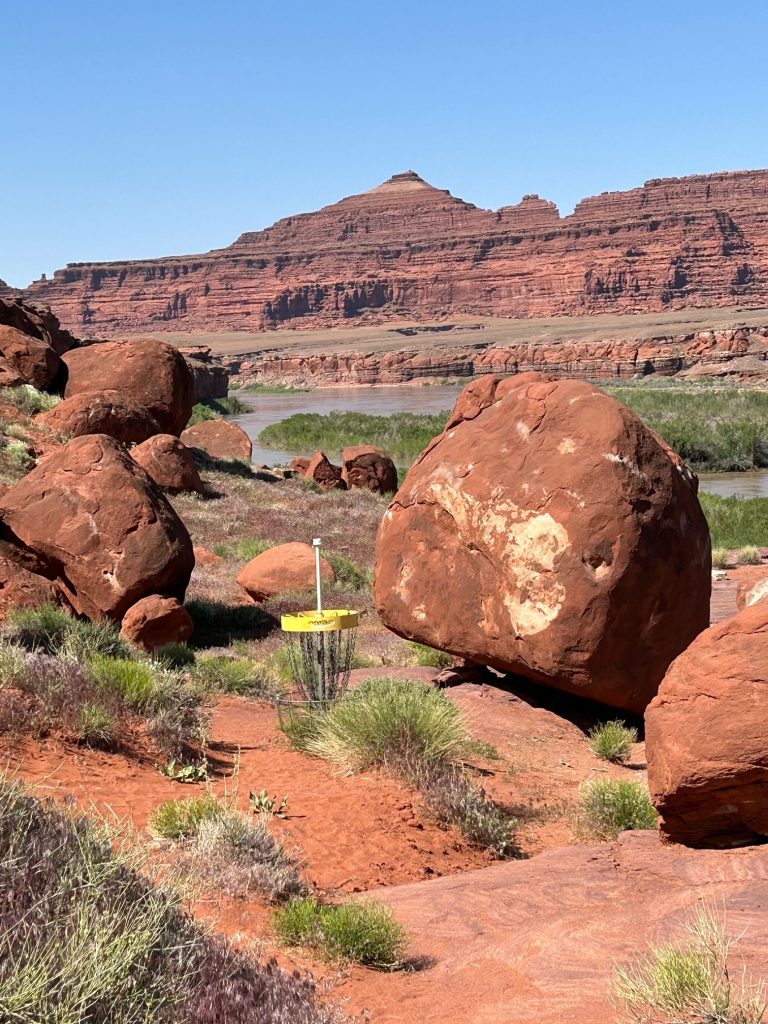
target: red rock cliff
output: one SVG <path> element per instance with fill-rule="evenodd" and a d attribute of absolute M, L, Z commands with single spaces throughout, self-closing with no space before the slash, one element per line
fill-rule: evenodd
<path fill-rule="evenodd" d="M 244 233 L 232 246 L 201 255 L 130 262 L 70 265 L 23 291 L 26 298 L 50 304 L 66 327 L 94 337 L 158 328 L 177 331 L 262 330 L 284 325 L 313 327 L 396 318 L 430 319 L 459 314 L 525 317 L 610 312 L 634 313 L 689 306 L 768 305 L 768 170 L 647 181 L 643 187 L 584 199 L 570 216 L 561 217 L 553 204 L 532 196 L 494 212 L 482 210 L 426 183 L 413 172 L 397 175 L 370 191 L 312 213 L 285 218 L 264 231 Z"/>

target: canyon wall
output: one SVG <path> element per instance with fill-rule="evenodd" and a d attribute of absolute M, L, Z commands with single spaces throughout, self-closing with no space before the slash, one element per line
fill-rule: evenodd
<path fill-rule="evenodd" d="M 260 331 L 278 327 L 319 327 L 403 319 L 425 320 L 465 314 L 527 317 L 615 312 L 632 313 L 697 306 L 768 306 L 768 170 L 653 180 L 632 191 L 607 193 L 581 201 L 571 215 L 562 218 L 554 204 L 533 196 L 496 211 L 482 210 L 428 184 L 413 172 L 397 175 L 372 190 L 311 213 L 285 218 L 266 230 L 242 234 L 231 246 L 200 255 L 125 262 L 72 264 L 22 291 L 24 299 L 50 305 L 66 327 L 88 338 L 146 331 Z"/>
<path fill-rule="evenodd" d="M 653 374 L 692 377 L 724 377 L 739 381 L 764 382 L 768 377 L 768 326 L 704 331 L 630 340 L 533 342 L 507 345 L 436 346 L 428 350 L 403 349 L 391 352 L 306 354 L 281 355 L 256 353 L 224 360 L 231 374 L 244 386 L 255 384 L 306 387 L 418 383 L 486 374 L 511 374 L 534 370 L 554 375 L 604 380 L 638 377 Z"/>

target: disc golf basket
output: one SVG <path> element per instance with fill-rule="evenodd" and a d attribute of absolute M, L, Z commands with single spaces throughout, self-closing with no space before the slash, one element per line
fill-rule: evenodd
<path fill-rule="evenodd" d="M 277 702 L 280 713 L 307 710 L 323 711 L 347 689 L 356 642 L 356 628 L 358 624 L 358 612 L 346 609 L 323 610 L 320 554 L 321 540 L 313 539 L 315 554 L 317 602 L 317 609 L 282 615 L 281 620 L 282 629 L 287 635 L 287 647 L 291 669 L 298 692 Z"/>

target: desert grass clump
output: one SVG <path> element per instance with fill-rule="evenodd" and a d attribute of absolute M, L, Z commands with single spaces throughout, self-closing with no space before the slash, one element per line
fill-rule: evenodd
<path fill-rule="evenodd" d="M 99 748 L 108 748 L 115 743 L 117 735 L 117 725 L 114 715 L 99 703 L 87 703 L 81 708 L 80 738 L 85 744 Z"/>
<path fill-rule="evenodd" d="M 74 811 L 39 802 L 20 785 L 0 779 L 0 1020 L 28 1024 L 215 1024 L 249 1024 L 256 1019 L 262 1024 L 331 1024 L 334 1013 L 316 1005 L 313 986 L 281 971 L 273 962 L 262 965 L 219 939 L 214 939 L 184 911 L 177 892 L 154 884 L 139 871 L 146 864 L 143 854 L 125 840 Z"/>
<path fill-rule="evenodd" d="M 60 397 L 43 392 L 29 384 L 24 384 L 17 387 L 3 389 L 3 399 L 13 405 L 25 416 L 32 416 L 38 413 L 49 411 L 62 401 Z"/>
<path fill-rule="evenodd" d="M 139 714 L 146 712 L 152 704 L 156 689 L 156 676 L 152 665 L 148 662 L 114 657 L 98 654 L 90 660 L 88 668 L 97 686 L 105 692 L 117 695 L 130 709 Z"/>
<path fill-rule="evenodd" d="M 347 692 L 323 713 L 316 715 L 315 729 L 306 746 L 306 751 L 334 763 L 351 773 L 374 767 L 396 768 L 417 762 L 421 765 L 437 764 L 458 759 L 468 736 L 465 721 L 457 706 L 441 691 L 425 685 L 405 680 L 383 678 L 365 680 L 356 688 Z"/>
<path fill-rule="evenodd" d="M 235 658 L 223 655 L 203 655 L 197 659 L 192 675 L 205 687 L 227 693 L 256 698 L 270 699 L 282 691 L 269 668 L 261 663 L 247 657 Z"/>
<path fill-rule="evenodd" d="M 731 553 L 728 549 L 722 548 L 713 548 L 712 553 L 712 566 L 715 568 L 724 569 L 730 567 L 733 563 Z"/>
<path fill-rule="evenodd" d="M 648 830 L 657 828 L 657 817 L 647 787 L 639 783 L 609 778 L 587 781 L 581 787 L 579 793 L 579 803 L 576 813 L 576 830 L 581 837 L 599 840 L 613 840 L 624 830 Z"/>
<path fill-rule="evenodd" d="M 335 586 L 346 591 L 358 592 L 369 589 L 373 586 L 373 570 L 364 569 L 360 567 L 349 557 L 334 551 L 326 551 L 324 556 L 331 566 L 335 575 Z"/>
<path fill-rule="evenodd" d="M 595 756 L 614 763 L 624 763 L 629 759 L 632 747 L 638 740 L 638 733 L 636 728 L 627 726 L 622 720 L 612 720 L 595 726 L 589 733 L 589 742 L 590 748 Z"/>
<path fill-rule="evenodd" d="M 750 545 L 740 548 L 737 554 L 737 560 L 740 565 L 760 565 L 762 561 L 760 553 L 757 547 Z"/>
<path fill-rule="evenodd" d="M 77 618 L 54 604 L 44 604 L 36 608 L 15 609 L 9 615 L 3 630 L 6 639 L 31 651 L 37 651 L 51 655 L 61 654 L 80 662 L 86 661 L 98 654 L 121 658 L 130 658 L 134 653 L 131 648 L 120 636 L 116 625 L 108 621 L 95 623 Z"/>
<path fill-rule="evenodd" d="M 724 925 L 710 905 L 699 907 L 686 923 L 683 943 L 650 947 L 650 952 L 629 965 L 615 967 L 613 991 L 614 1000 L 623 1011 L 626 1019 L 637 1024 L 672 1021 L 678 1024 L 762 1024 L 768 1012 L 768 1005 L 764 983 L 752 981 L 745 971 L 736 973 L 729 961 L 733 939 L 726 934 Z"/>
<path fill-rule="evenodd" d="M 448 668 L 452 666 L 454 662 L 453 656 L 445 652 L 414 641 L 409 641 L 409 645 L 414 653 L 416 664 L 420 666 L 442 669 Z"/>
<path fill-rule="evenodd" d="M 149 819 L 149 828 L 161 838 L 173 840 L 187 839 L 195 835 L 203 822 L 219 818 L 226 810 L 225 806 L 213 793 L 207 793 L 202 796 L 183 800 L 174 799 L 163 802 L 151 812 Z"/>
<path fill-rule="evenodd" d="M 331 961 L 356 963 L 379 970 L 394 970 L 402 967 L 408 941 L 407 934 L 386 905 L 370 899 L 333 906 L 323 905 L 313 898 L 294 899 L 275 913 L 275 926 L 278 937 L 285 945 L 315 948 Z"/>
<path fill-rule="evenodd" d="M 210 736 L 210 713 L 207 706 L 211 695 L 204 689 L 173 673 L 166 673 L 155 677 L 155 684 L 147 714 L 150 735 L 163 754 L 184 764 L 197 761 Z"/>

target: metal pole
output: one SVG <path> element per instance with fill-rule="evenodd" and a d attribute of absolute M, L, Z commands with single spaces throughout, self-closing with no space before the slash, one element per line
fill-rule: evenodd
<path fill-rule="evenodd" d="M 323 660 L 323 632 L 318 632 L 316 637 L 317 649 L 317 658 L 318 694 L 322 707 L 325 702 Z M 321 565 L 320 556 L 321 539 L 316 537 L 313 541 L 313 546 L 315 550 L 316 574 L 317 606 L 318 613 L 322 613 Z"/>

